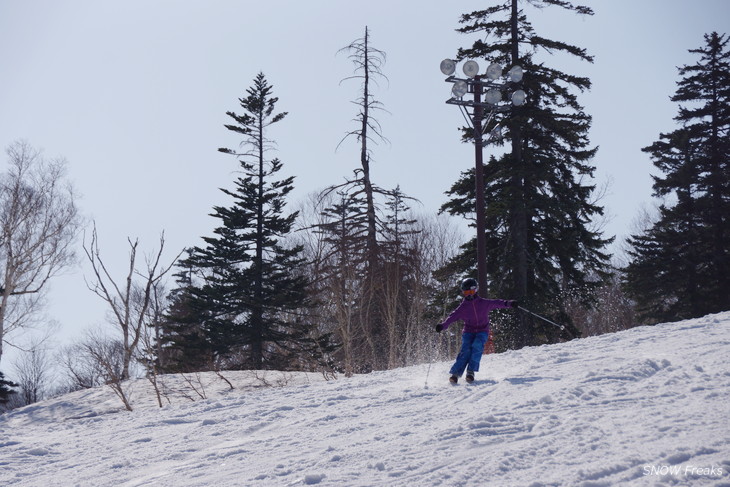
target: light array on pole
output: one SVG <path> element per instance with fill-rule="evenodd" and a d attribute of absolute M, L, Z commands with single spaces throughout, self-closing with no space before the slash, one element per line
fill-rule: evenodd
<path fill-rule="evenodd" d="M 445 81 L 453 83 L 452 90 L 453 98 L 447 101 L 447 103 L 473 107 L 474 103 L 467 100 L 461 100 L 466 94 L 473 91 L 473 85 L 477 83 L 486 89 L 484 101 L 481 106 L 489 110 L 505 111 L 508 107 L 498 105 L 503 99 L 502 92 L 508 88 L 510 83 L 519 83 L 523 78 L 523 69 L 515 64 L 507 73 L 505 81 L 499 81 L 503 76 L 503 67 L 497 63 L 492 63 L 487 67 L 485 75 L 479 76 L 479 64 L 473 60 L 469 60 L 464 63 L 462 70 L 466 78 L 459 78 L 454 75 L 457 65 L 456 61 L 449 59 L 444 59 L 440 65 L 441 72 L 448 77 Z M 526 100 L 526 94 L 523 90 L 519 89 L 510 94 L 509 99 L 514 106 L 522 106 Z"/>

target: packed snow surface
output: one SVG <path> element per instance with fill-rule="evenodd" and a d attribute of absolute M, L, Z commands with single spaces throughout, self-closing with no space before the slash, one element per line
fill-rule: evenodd
<path fill-rule="evenodd" d="M 523 486 L 730 485 L 730 316 L 730 312 L 700 318 L 484 357 L 475 384 L 448 385 L 449 361 L 326 381 L 321 375 L 240 372 L 224 374 L 234 387 L 214 375 L 162 377 L 165 393 L 162 409 L 146 380 L 129 384 L 134 412 L 122 411 L 121 402 L 108 387 L 78 392 L 0 415 L 0 485 L 29 486 L 219 486 Z"/>

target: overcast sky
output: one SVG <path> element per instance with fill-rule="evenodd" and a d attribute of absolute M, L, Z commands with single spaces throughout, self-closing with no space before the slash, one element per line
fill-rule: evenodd
<path fill-rule="evenodd" d="M 229 202 L 217 188 L 232 188 L 236 159 L 216 152 L 218 147 L 235 147 L 239 139 L 222 126 L 228 122 L 225 111 L 240 111 L 238 102 L 259 72 L 264 72 L 279 99 L 277 109 L 290 115 L 271 130 L 286 175 L 296 175 L 290 209 L 312 192 L 342 181 L 359 165 L 354 139 L 335 149 L 352 124 L 359 82 L 341 80 L 353 74 L 351 62 L 338 50 L 363 35 L 366 24 L 370 28 L 372 45 L 388 54 L 383 70 L 388 79 L 375 89 L 375 95 L 388 111 L 378 117 L 389 143 L 374 147 L 372 177 L 379 186 L 390 189 L 399 184 L 405 193 L 422 201 L 416 210 L 435 214 L 458 175 L 473 166 L 473 147 L 460 143 L 458 129 L 464 120 L 456 107 L 445 104 L 450 88 L 439 71 L 438 64 L 478 38 L 457 33 L 459 15 L 493 5 L 495 1 L 379 0 L 357 1 L 139 0 L 0 0 L 0 147 L 22 138 L 49 156 L 68 159 L 69 177 L 82 197 L 78 202 L 87 220 L 96 222 L 103 257 L 123 278 L 128 259 L 127 237 L 139 238 L 141 249 L 150 252 L 157 247 L 161 231 L 165 231 L 169 258 L 187 246 L 195 245 L 219 223 L 208 215 L 213 205 Z M 610 182 L 609 194 L 601 201 L 609 218 L 604 231 L 623 240 L 641 206 L 651 203 L 651 161 L 640 149 L 654 142 L 661 132 L 673 130 L 677 106 L 669 101 L 679 79 L 676 67 L 698 60 L 686 50 L 702 47 L 705 32 L 728 32 L 729 0 L 584 0 L 596 13 L 591 17 L 581 17 L 558 8 L 525 10 L 540 35 L 584 47 L 596 58 L 593 64 L 542 55 L 541 59 L 572 74 L 590 77 L 594 87 L 579 98 L 594 121 L 589 140 L 600 148 L 595 160 L 597 185 Z M 61 325 L 60 342 L 78 336 L 81 330 L 104 321 L 104 304 L 83 284 L 90 271 L 82 260 L 80 266 L 54 281 L 48 311 Z M 8 162 L 3 150 L 0 166 L 4 172 Z M 486 157 L 498 150 L 487 146 Z"/>

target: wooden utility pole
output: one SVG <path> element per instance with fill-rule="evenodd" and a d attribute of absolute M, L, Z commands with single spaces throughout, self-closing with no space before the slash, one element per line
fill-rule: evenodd
<path fill-rule="evenodd" d="M 477 245 L 477 279 L 479 286 L 479 291 L 483 298 L 487 296 L 487 266 L 486 243 L 486 218 L 484 177 L 483 154 L 482 131 L 482 122 L 484 110 L 481 104 L 482 86 L 480 81 L 481 75 L 475 76 L 474 91 L 474 113 L 473 117 L 474 135 L 475 157 L 475 193 Z"/>

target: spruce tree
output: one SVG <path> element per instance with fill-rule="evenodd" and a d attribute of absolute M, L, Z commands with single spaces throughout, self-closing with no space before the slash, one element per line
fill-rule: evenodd
<path fill-rule="evenodd" d="M 187 250 L 187 257 L 178 262 L 179 270 L 175 275 L 178 288 L 172 290 L 168 296 L 168 306 L 161 326 L 162 330 L 157 365 L 159 369 L 167 373 L 190 372 L 217 369 L 222 365 L 218 359 L 225 356 L 224 350 L 218 347 L 214 350 L 213 343 L 207 329 L 210 325 L 211 316 L 209 303 L 205 293 L 200 291 L 193 283 L 198 282 L 203 283 L 208 273 L 200 272 L 191 265 L 192 248 Z"/>
<path fill-rule="evenodd" d="M 13 388 L 20 387 L 11 381 L 5 379 L 4 374 L 0 371 L 0 406 L 7 404 L 10 400 L 10 396 L 17 393 Z"/>
<path fill-rule="evenodd" d="M 508 67 L 520 65 L 526 73 L 520 86 L 527 94 L 527 103 L 494 118 L 492 123 L 506 126 L 509 152 L 497 158 L 493 156 L 484 166 L 487 225 L 489 295 L 520 299 L 527 307 L 562 321 L 566 319 L 561 303 L 561 294 L 576 289 L 588 294 L 595 285 L 590 276 L 603 274 L 609 257 L 604 249 L 610 241 L 591 228 L 591 221 L 604 210 L 590 200 L 595 186 L 589 183 L 595 169 L 590 163 L 597 149 L 589 145 L 588 133 L 592 120 L 580 104 L 576 93 L 590 89 L 590 80 L 552 68 L 538 57 L 542 53 L 561 52 L 591 63 L 594 59 L 582 48 L 542 37 L 536 33 L 520 5 L 530 5 L 537 8 L 557 6 L 582 15 L 592 15 L 592 9 L 560 0 L 506 0 L 496 6 L 462 16 L 460 33 L 479 34 L 480 39 L 469 48 L 459 50 L 458 58 L 484 59 Z M 549 340 L 546 326 L 520 314 L 514 323 L 503 325 L 500 331 L 503 348 L 512 348 Z M 464 172 L 448 193 L 452 198 L 441 210 L 464 216 L 474 213 L 474 170 Z M 475 244 L 471 242 L 465 245 L 463 254 L 452 261 L 451 271 L 467 276 L 476 268 Z"/>
<path fill-rule="evenodd" d="M 654 195 L 669 201 L 660 207 L 658 221 L 643 234 L 633 235 L 629 240 L 631 261 L 626 270 L 626 287 L 634 295 L 641 318 L 650 322 L 690 318 L 730 308 L 730 256 L 727 251 L 730 246 L 730 56 L 727 37 L 714 32 L 704 36 L 705 46 L 688 51 L 699 56 L 699 62 L 679 68 L 680 79 L 677 90 L 671 100 L 680 104 L 675 121 L 681 126 L 672 132 L 660 135 L 659 140 L 644 149 L 663 175 L 654 177 Z"/>
<path fill-rule="evenodd" d="M 310 326 L 296 315 L 311 305 L 307 292 L 308 283 L 303 272 L 302 246 L 287 247 L 282 239 L 291 232 L 297 213 L 284 214 L 285 200 L 293 188 L 293 177 L 277 180 L 276 176 L 283 166 L 277 158 L 269 159 L 267 154 L 271 146 L 267 134 L 271 126 L 285 118 L 286 112 L 275 113 L 276 98 L 264 75 L 260 72 L 244 98 L 239 99 L 243 113 L 226 112 L 234 122 L 224 127 L 242 136 L 242 152 L 222 147 L 219 151 L 237 158 L 241 175 L 235 180 L 233 190 L 222 189 L 234 202 L 229 206 L 215 206 L 212 216 L 221 222 L 213 236 L 203 237 L 206 246 L 194 247 L 180 265 L 192 270 L 193 281 L 184 283 L 183 302 L 177 309 L 183 313 L 170 319 L 179 325 L 197 321 L 196 340 L 204 336 L 205 343 L 193 344 L 195 349 L 206 350 L 230 367 L 251 368 L 290 368 L 297 359 L 297 351 L 308 355 L 317 344 L 312 340 Z"/>

